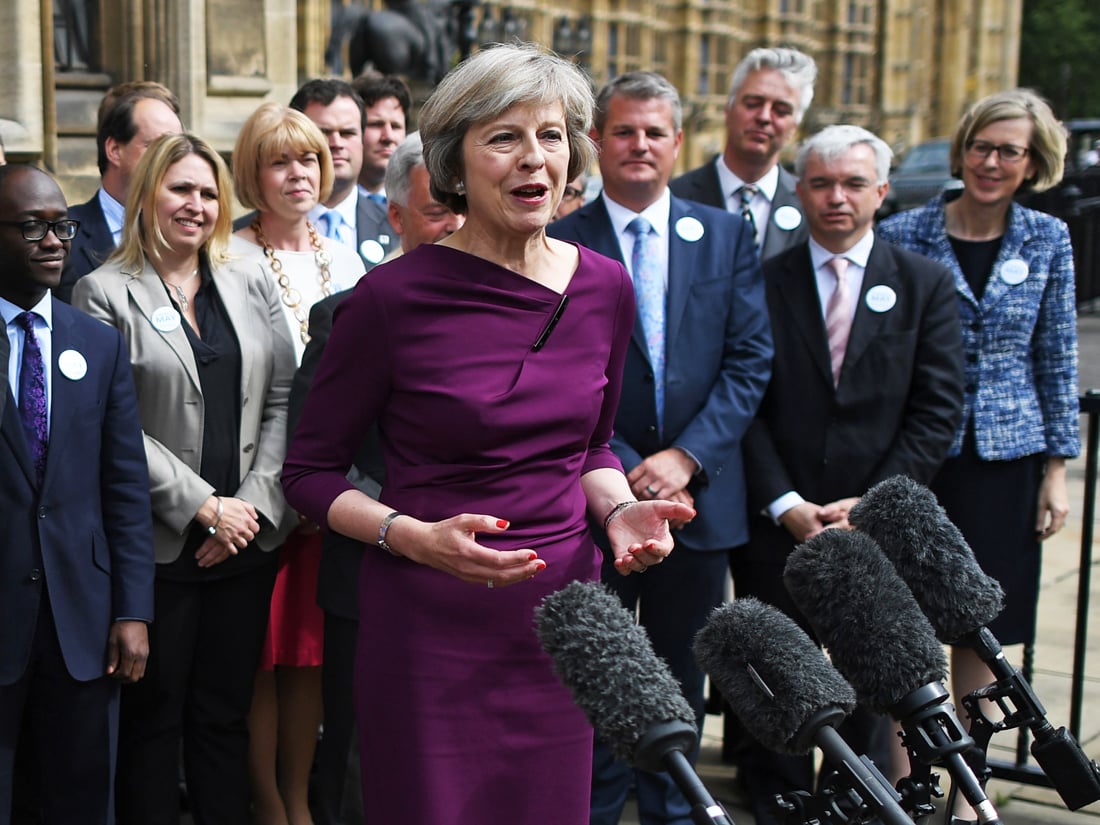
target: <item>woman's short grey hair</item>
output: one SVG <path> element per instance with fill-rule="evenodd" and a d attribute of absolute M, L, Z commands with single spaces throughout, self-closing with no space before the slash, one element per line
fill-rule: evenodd
<path fill-rule="evenodd" d="M 530 45 L 499 45 L 479 51 L 452 70 L 442 81 L 423 106 L 418 118 L 425 162 L 430 175 L 432 196 L 458 214 L 467 212 L 466 196 L 456 191 L 463 180 L 463 143 L 465 135 L 472 126 L 490 121 L 517 105 L 542 106 L 560 104 L 563 108 L 570 154 L 567 180 L 588 169 L 595 156 L 594 147 L 588 135 L 592 121 L 593 97 L 589 81 L 575 64 Z"/>
<path fill-rule="evenodd" d="M 765 69 L 779 71 L 791 86 L 797 91 L 799 100 L 795 115 L 796 122 L 800 123 L 814 96 L 814 85 L 817 75 L 817 67 L 813 58 L 798 50 L 789 48 L 757 48 L 749 52 L 736 67 L 732 79 L 727 104 L 727 108 L 733 105 L 742 86 L 750 73 Z"/>
<path fill-rule="evenodd" d="M 385 175 L 384 186 L 387 199 L 401 206 L 407 206 L 411 187 L 410 175 L 413 169 L 424 164 L 423 145 L 419 131 L 408 134 L 399 145 L 387 164 Z"/>
<path fill-rule="evenodd" d="M 833 161 L 845 154 L 853 147 L 860 144 L 865 144 L 871 147 L 875 155 L 875 164 L 878 185 L 887 182 L 893 153 L 889 146 L 881 139 L 869 131 L 859 126 L 844 124 L 828 126 L 805 140 L 798 151 L 795 163 L 796 178 L 802 180 L 806 169 L 808 157 L 812 152 L 825 162 Z"/>
<path fill-rule="evenodd" d="M 602 87 L 596 98 L 595 123 L 596 131 L 602 135 L 610 102 L 613 97 L 620 97 L 637 100 L 663 99 L 670 103 L 675 131 L 679 132 L 682 127 L 682 105 L 678 90 L 662 75 L 648 71 L 634 71 L 617 76 Z"/>
<path fill-rule="evenodd" d="M 987 96 L 971 106 L 957 126 L 951 142 L 950 161 L 952 175 L 962 178 L 963 160 L 967 147 L 977 134 L 993 123 L 1004 120 L 1026 118 L 1032 123 L 1032 132 L 1028 147 L 1030 159 L 1035 167 L 1035 174 L 1021 184 L 1019 190 L 1041 192 L 1051 188 L 1061 181 L 1064 173 L 1064 160 L 1067 149 L 1066 131 L 1045 100 L 1030 89 L 1018 88 Z"/>

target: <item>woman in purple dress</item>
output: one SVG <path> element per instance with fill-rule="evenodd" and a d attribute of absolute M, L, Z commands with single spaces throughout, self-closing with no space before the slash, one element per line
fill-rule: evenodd
<path fill-rule="evenodd" d="M 588 531 L 587 516 L 607 528 L 620 573 L 633 576 L 660 562 L 673 547 L 666 520 L 694 515 L 682 503 L 636 502 L 608 443 L 619 395 L 623 362 L 634 321 L 634 298 L 622 265 L 544 234 L 568 182 L 589 164 L 592 99 L 588 81 L 572 64 L 530 48 L 500 46 L 477 54 L 448 75 L 424 107 L 419 121 L 434 197 L 468 218 L 459 232 L 371 271 L 341 306 L 284 469 L 284 485 L 291 504 L 326 527 L 367 542 L 360 577 L 360 628 L 356 675 L 365 810 L 367 822 L 583 824 L 588 821 L 592 733 L 536 641 L 531 613 L 543 597 L 573 580 L 596 580 L 601 559 Z M 364 435 L 376 421 L 382 437 L 388 479 L 378 502 L 354 490 L 344 476 Z"/>

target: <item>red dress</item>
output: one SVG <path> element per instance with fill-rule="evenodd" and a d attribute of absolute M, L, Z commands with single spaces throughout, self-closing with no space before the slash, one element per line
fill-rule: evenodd
<path fill-rule="evenodd" d="M 532 349 L 561 302 L 560 295 L 511 271 L 445 246 L 423 246 L 367 274 L 335 315 L 333 330 L 284 468 L 284 483 L 291 506 L 322 522 L 332 501 L 349 487 L 343 476 L 369 424 L 378 421 L 388 476 L 380 500 L 394 509 L 431 521 L 469 511 L 511 521 L 505 534 L 478 536 L 482 543 L 504 549 L 535 548 L 548 567 L 531 580 L 506 588 L 488 590 L 368 546 L 360 572 L 360 616 L 356 684 L 366 820 L 381 823 L 545 823 L 583 825 L 588 822 L 593 731 L 555 675 L 534 634 L 532 612 L 544 596 L 575 580 L 596 580 L 601 559 L 587 528 L 581 475 L 597 468 L 622 468 L 609 446 L 634 314 L 634 296 L 623 266 L 584 248 L 566 293 L 570 301 L 541 350 Z"/>

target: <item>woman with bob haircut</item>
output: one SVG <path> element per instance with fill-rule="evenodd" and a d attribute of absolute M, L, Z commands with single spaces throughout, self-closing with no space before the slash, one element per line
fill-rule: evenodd
<path fill-rule="evenodd" d="M 258 269 L 230 261 L 230 177 L 222 160 L 208 144 L 191 134 L 161 136 L 147 150 L 133 176 L 120 246 L 106 264 L 76 283 L 72 304 L 120 330 L 128 342 L 141 414 L 151 485 L 157 570 L 155 586 L 156 618 L 150 629 L 150 656 L 145 679 L 122 692 L 116 793 L 119 825 L 179 821 L 178 763 L 181 740 L 190 802 L 196 823 L 239 823 L 249 821 L 247 717 L 276 568 L 272 550 L 282 543 L 285 504 L 279 486 L 279 469 L 285 450 L 286 406 L 294 368 L 292 343 L 282 321 L 278 292 Z"/>
<path fill-rule="evenodd" d="M 607 529 L 619 572 L 633 576 L 662 561 L 673 546 L 666 519 L 692 517 L 691 507 L 666 501 L 636 502 L 608 442 L 619 397 L 625 353 L 634 325 L 634 295 L 622 264 L 545 235 L 566 185 L 590 163 L 592 96 L 587 78 L 571 63 L 531 47 L 499 46 L 470 57 L 445 78 L 422 109 L 419 121 L 433 197 L 467 218 L 463 227 L 437 244 L 426 244 L 370 271 L 340 308 L 284 467 L 284 486 L 295 507 L 329 528 L 368 543 L 360 573 L 360 628 L 356 678 L 365 813 L 368 822 L 544 822 L 565 825 L 588 823 L 593 731 L 553 671 L 534 634 L 533 611 L 545 596 L 576 580 L 597 580 L 601 561 L 585 517 Z M 349 486 L 344 476 L 369 425 L 378 423 L 387 473 L 379 502 Z"/>
<path fill-rule="evenodd" d="M 282 323 L 295 342 L 296 364 L 300 364 L 308 337 L 308 320 L 311 307 L 322 298 L 353 286 L 363 273 L 363 263 L 352 248 L 323 236 L 307 216 L 331 194 L 334 174 L 328 142 L 314 122 L 301 112 L 274 102 L 261 105 L 244 123 L 235 145 L 233 172 L 238 199 L 245 207 L 256 210 L 251 221 L 234 235 L 231 250 L 248 264 L 261 271 L 279 294 L 284 316 Z M 323 653 L 323 613 L 315 602 L 322 536 L 313 522 L 301 522 L 279 553 L 278 572 L 271 602 L 270 620 L 250 715 L 250 765 L 257 825 L 297 825 L 311 822 L 308 804 L 308 783 L 322 715 L 321 668 Z"/>
<path fill-rule="evenodd" d="M 999 581 L 1005 592 L 1005 609 L 989 627 L 1003 645 L 1034 642 L 1042 542 L 1063 527 L 1069 510 L 1065 461 L 1079 454 L 1076 315 L 1073 253 L 1067 225 L 1051 215 L 1022 207 L 1014 199 L 1020 193 L 1045 191 L 1061 181 L 1067 142 L 1065 132 L 1046 102 L 1030 90 L 1017 89 L 988 96 L 974 104 L 958 124 L 951 143 L 951 172 L 965 184 L 955 199 L 941 195 L 924 207 L 892 216 L 877 229 L 882 238 L 930 257 L 953 269 L 959 301 L 965 356 L 964 416 L 948 459 L 930 486 L 971 547 L 984 571 Z M 989 683 L 991 674 L 972 649 L 955 646 L 952 655 L 952 682 L 957 698 Z"/>

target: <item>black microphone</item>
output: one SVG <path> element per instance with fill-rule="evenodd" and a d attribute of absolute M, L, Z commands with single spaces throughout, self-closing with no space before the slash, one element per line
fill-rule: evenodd
<path fill-rule="evenodd" d="M 946 658 L 929 622 L 892 565 L 870 537 L 852 530 L 827 529 L 798 547 L 788 559 L 784 575 L 786 589 L 829 650 L 834 665 L 854 687 L 860 703 L 877 713 L 887 713 L 901 724 L 905 743 L 911 755 L 928 765 L 941 764 L 947 768 L 955 785 L 983 823 L 1000 823 L 999 816 L 974 773 L 961 754 L 975 745 L 959 721 L 942 682 L 946 675 Z"/>
<path fill-rule="evenodd" d="M 707 791 L 685 754 L 698 744 L 695 714 L 665 662 L 657 657 L 647 635 L 615 595 L 599 584 L 575 582 L 545 598 L 535 612 L 536 633 L 542 647 L 552 657 L 554 669 L 600 737 L 617 757 L 640 769 L 652 772 L 667 771 L 691 805 L 692 820 L 700 825 L 733 825 L 732 820 Z"/>
<path fill-rule="evenodd" d="M 844 788 L 855 794 L 846 796 L 856 812 L 850 819 L 864 823 L 874 816 L 887 825 L 913 825 L 898 801 L 902 798 L 867 757 L 857 755 L 835 729 L 855 706 L 855 693 L 814 642 L 788 616 L 772 606 L 746 596 L 715 610 L 695 639 L 693 649 L 697 661 L 723 695 L 748 732 L 766 748 L 780 753 L 805 754 L 818 745 Z M 819 815 L 800 819 L 824 819 Z"/>
<path fill-rule="evenodd" d="M 994 730 L 1026 724 L 1033 734 L 1032 754 L 1071 811 L 1100 800 L 1100 768 L 1084 752 L 1071 733 L 1063 727 L 1055 729 L 1047 719 L 1045 709 L 1024 676 L 1004 658 L 1001 645 L 986 626 L 1002 611 L 1004 595 L 999 583 L 981 570 L 967 542 L 928 488 L 904 476 L 891 477 L 870 488 L 848 515 L 851 524 L 874 539 L 905 581 L 941 641 L 971 647 L 993 673 L 996 683 L 961 701 L 972 716 L 971 733 L 980 744 L 987 743 Z M 981 708 L 981 699 L 995 700 L 1005 711 L 1005 723 L 993 723 Z"/>

